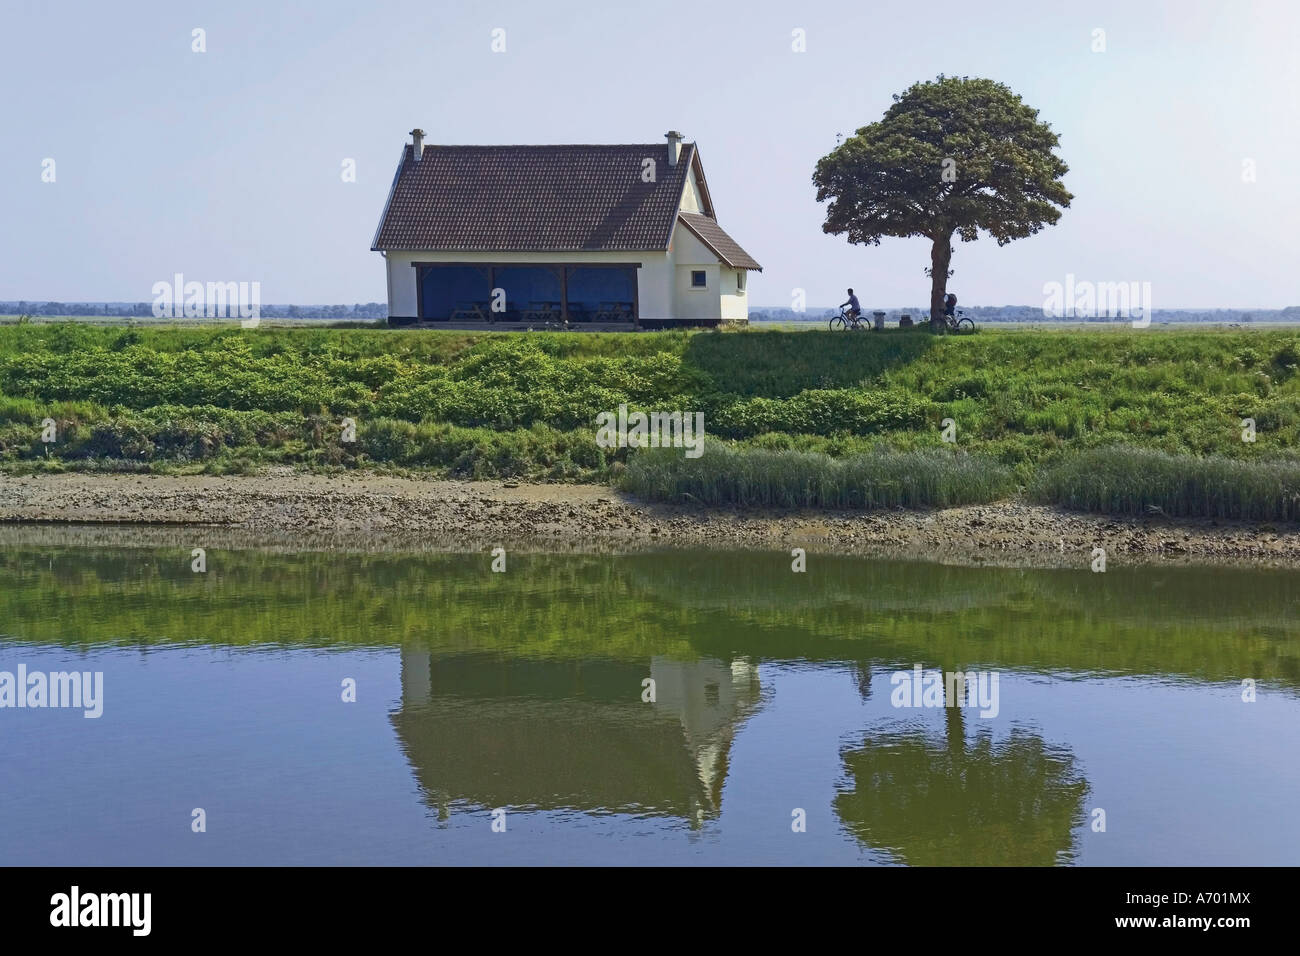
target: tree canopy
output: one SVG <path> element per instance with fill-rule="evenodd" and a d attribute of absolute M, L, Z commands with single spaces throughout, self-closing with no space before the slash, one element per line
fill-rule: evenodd
<path fill-rule="evenodd" d="M 863 127 L 818 162 L 813 176 L 818 202 L 828 202 L 823 231 L 846 236 L 852 244 L 879 244 L 882 237 L 925 237 L 931 239 L 932 316 L 942 311 L 953 235 L 972 242 L 982 229 L 1003 245 L 1057 222 L 1073 197 L 1060 180 L 1069 169 L 1054 151 L 1060 140 L 1045 121 L 1005 85 L 988 79 L 943 77 L 918 83 L 899 95 L 881 120 Z"/>

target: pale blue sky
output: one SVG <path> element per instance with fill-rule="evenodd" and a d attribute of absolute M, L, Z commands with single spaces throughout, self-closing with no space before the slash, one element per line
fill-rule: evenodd
<path fill-rule="evenodd" d="M 879 118 L 897 91 L 939 73 L 997 78 L 1022 95 L 1059 132 L 1075 201 L 1056 227 L 1003 248 L 986 238 L 957 247 L 951 284 L 965 305 L 1039 304 L 1049 280 L 1150 281 L 1155 308 L 1276 307 L 1300 304 L 1295 257 L 1300 250 L 1300 2 L 1072 2 L 1065 11 L 1040 0 L 902 3 L 663 0 L 645 4 L 567 0 L 512 2 L 74 2 L 5 0 L 0 15 L 5 54 L 0 60 L 0 299 L 150 301 L 152 284 L 179 271 L 198 281 L 261 281 L 263 302 L 323 303 L 385 300 L 383 263 L 368 249 L 406 132 L 418 124 L 432 143 L 658 142 L 670 127 L 698 142 L 721 224 L 766 267 L 750 281 L 752 304 L 789 305 L 792 287 L 806 288 L 810 306 L 837 303 L 852 284 L 867 307 L 926 302 L 928 245 L 914 238 L 861 248 L 825 234 L 810 178 L 815 161 L 844 134 Z M 194 27 L 206 29 L 207 53 L 190 52 Z M 506 53 L 491 53 L 491 30 L 506 29 Z M 806 30 L 807 53 L 791 52 L 791 30 Z M 343 159 L 356 159 L 358 182 L 341 182 Z M 45 157 L 56 160 L 57 182 L 40 181 Z M 1094 28 L 1105 29 L 1107 52 L 1091 52 Z M 1241 181 L 1245 159 L 1255 161 L 1256 182 Z"/>

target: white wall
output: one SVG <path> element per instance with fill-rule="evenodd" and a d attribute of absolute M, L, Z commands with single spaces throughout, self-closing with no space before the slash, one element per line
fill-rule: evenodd
<path fill-rule="evenodd" d="M 673 242 L 674 298 L 675 317 L 686 319 L 747 319 L 747 297 L 739 294 L 737 288 L 736 270 L 720 264 L 715 254 L 679 221 L 675 229 Z M 702 290 L 691 286 L 691 272 L 700 270 L 706 272 L 706 287 Z"/>
<path fill-rule="evenodd" d="M 416 271 L 410 263 L 415 260 L 416 255 L 403 252 L 388 252 L 385 257 L 388 276 L 389 299 L 388 314 L 393 317 L 414 317 L 418 315 L 418 301 Z"/>
<path fill-rule="evenodd" d="M 720 270 L 716 260 L 712 265 L 704 264 L 694 264 L 678 265 L 676 270 L 675 309 L 675 317 L 681 319 L 717 319 L 720 313 L 720 294 L 719 290 Z M 706 274 L 706 287 L 702 289 L 691 287 L 691 272 L 703 270 Z"/>
<path fill-rule="evenodd" d="M 746 275 L 744 271 L 724 267 L 721 271 L 721 318 L 729 320 L 748 320 L 748 303 L 747 290 L 739 288 L 741 277 Z"/>
<path fill-rule="evenodd" d="M 389 251 L 386 258 L 390 293 L 389 315 L 395 317 L 414 317 L 418 315 L 417 271 L 411 263 L 418 262 L 517 263 L 521 264 L 544 263 L 552 264 L 613 263 L 640 262 L 641 266 L 637 271 L 639 316 L 648 319 L 677 317 L 673 310 L 673 286 L 674 276 L 669 254 L 661 251 L 569 252 L 473 252 Z"/>
<path fill-rule="evenodd" d="M 686 183 L 679 211 L 691 213 L 701 213 L 702 209 L 699 197 L 699 192 L 694 170 L 690 169 L 686 178 Z"/>

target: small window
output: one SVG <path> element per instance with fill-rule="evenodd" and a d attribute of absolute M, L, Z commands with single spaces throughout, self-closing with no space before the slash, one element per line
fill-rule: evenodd
<path fill-rule="evenodd" d="M 691 288 L 706 288 L 706 272 L 702 270 L 693 270 L 691 274 Z"/>
<path fill-rule="evenodd" d="M 746 273 L 743 269 L 737 272 L 737 286 L 738 292 L 744 292 L 746 285 Z"/>

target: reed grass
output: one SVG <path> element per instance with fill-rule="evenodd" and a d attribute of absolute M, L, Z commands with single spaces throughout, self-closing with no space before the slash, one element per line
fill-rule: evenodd
<path fill-rule="evenodd" d="M 1173 517 L 1203 517 L 1229 519 L 1300 521 L 1300 459 L 1237 460 L 1218 456 L 1197 457 L 1129 446 L 1114 446 L 1071 453 L 1059 462 L 1040 471 L 1030 486 L 1031 497 L 1075 510 L 1131 515 L 1161 513 Z"/>
<path fill-rule="evenodd" d="M 837 459 L 821 453 L 732 447 L 718 442 L 706 442 L 701 456 L 690 460 L 679 449 L 647 449 L 630 456 L 627 468 L 618 481 L 621 489 L 644 499 L 664 501 L 692 501 L 708 505 L 733 505 L 743 507 L 863 509 L 898 507 L 943 507 L 992 501 L 1009 493 L 1013 487 L 1010 469 L 991 460 L 951 449 L 925 448 L 899 452 L 886 449 Z"/>

